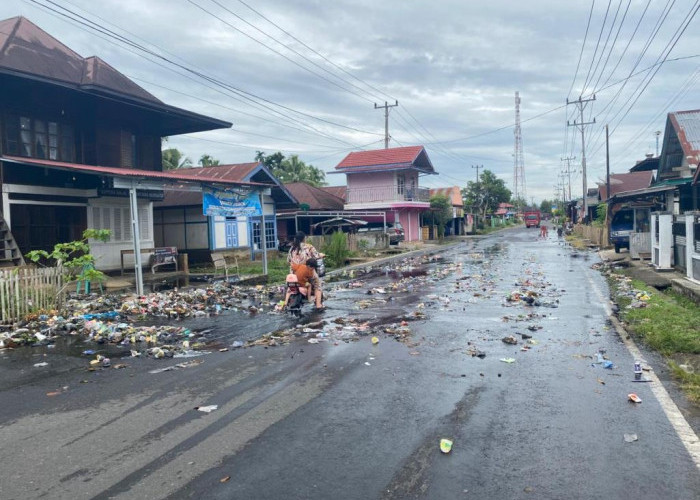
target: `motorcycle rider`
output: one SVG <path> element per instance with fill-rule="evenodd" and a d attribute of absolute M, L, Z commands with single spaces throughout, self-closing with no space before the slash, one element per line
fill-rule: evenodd
<path fill-rule="evenodd" d="M 315 258 L 308 258 L 304 264 L 297 265 L 294 273 L 298 280 L 300 287 L 305 287 L 307 291 L 306 296 L 310 301 L 310 298 L 313 294 L 315 301 L 315 306 L 317 310 L 322 310 L 326 308 L 322 303 L 322 295 L 321 282 L 316 271 L 318 265 Z M 291 292 L 287 290 L 284 303 L 286 309 Z"/>

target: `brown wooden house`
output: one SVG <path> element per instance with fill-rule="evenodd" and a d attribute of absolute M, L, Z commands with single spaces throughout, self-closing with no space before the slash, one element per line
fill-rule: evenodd
<path fill-rule="evenodd" d="M 2 190 L 2 215 L 23 254 L 32 249 L 51 249 L 54 244 L 79 238 L 86 227 L 112 229 L 111 241 L 92 250 L 100 254 L 100 268 L 117 268 L 118 251 L 131 248 L 132 237 L 129 222 L 128 193 L 122 189 L 115 189 L 109 167 L 142 172 L 144 178 L 161 171 L 161 137 L 228 127 L 230 123 L 167 105 L 135 83 L 98 57 L 82 57 L 25 18 L 15 17 L 0 22 L 0 183 Z M 138 190 L 141 245 L 153 246 L 153 201 L 163 199 L 162 189 Z"/>

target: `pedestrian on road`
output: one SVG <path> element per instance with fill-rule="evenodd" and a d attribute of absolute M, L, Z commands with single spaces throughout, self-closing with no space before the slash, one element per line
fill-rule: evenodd
<path fill-rule="evenodd" d="M 548 235 L 548 230 L 546 225 L 541 225 L 540 232 L 540 237 L 546 239 L 547 239 Z"/>
<path fill-rule="evenodd" d="M 306 236 L 304 232 L 298 231 L 293 238 L 292 245 L 288 253 L 287 260 L 290 266 L 290 272 L 295 273 L 298 266 L 306 263 L 310 258 L 317 259 L 324 257 L 310 243 L 306 243 L 305 240 Z"/>

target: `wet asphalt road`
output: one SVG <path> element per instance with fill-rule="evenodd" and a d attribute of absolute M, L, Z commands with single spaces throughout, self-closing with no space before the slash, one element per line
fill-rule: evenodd
<path fill-rule="evenodd" d="M 343 280 L 330 285 L 329 311 L 308 320 L 350 317 L 388 324 L 417 310 L 426 312 L 426 320 L 410 322 L 411 341 L 402 343 L 385 334 L 375 347 L 367 336 L 352 342 L 332 341 L 311 345 L 304 337 L 282 347 L 241 349 L 184 360 L 127 360 L 128 369 L 86 373 L 86 360 L 76 355 L 85 346 L 61 344 L 50 352 L 30 348 L 0 355 L 0 452 L 3 468 L 0 496 L 4 499 L 51 498 L 374 499 L 520 499 L 695 499 L 700 493 L 700 475 L 647 384 L 631 383 L 633 359 L 606 320 L 607 289 L 604 279 L 591 268 L 595 254 L 576 254 L 554 238 L 539 242 L 533 230 L 513 229 L 479 240 L 469 240 L 420 265 L 408 262 L 355 277 L 363 286 L 347 289 Z M 199 320 L 199 327 L 214 328 L 223 345 L 234 339 L 249 338 L 291 324 L 289 317 L 235 313 Z M 542 307 L 508 304 L 503 298 L 525 279 L 541 293 Z M 612 371 L 591 363 L 600 348 L 616 366 Z M 450 455 L 440 454 L 438 443 L 444 437 L 455 441 Z M 177 370 L 152 374 L 149 370 L 200 360 Z M 520 333 L 529 333 L 537 343 L 525 353 Z M 210 414 L 192 410 L 196 405 L 220 405 Z M 413 292 L 393 292 L 389 286 L 398 280 Z M 644 402 L 636 405 L 627 401 L 628 392 L 636 392 Z M 518 346 L 500 341 L 505 335 L 517 335 Z M 469 354 L 470 347 L 486 353 L 484 360 Z M 628 444 L 622 436 L 635 433 L 639 440 Z M 43 370 L 32 366 L 41 359 L 50 362 Z M 379 286 L 389 293 L 366 295 Z M 514 358 L 512 365 L 499 359 Z"/>

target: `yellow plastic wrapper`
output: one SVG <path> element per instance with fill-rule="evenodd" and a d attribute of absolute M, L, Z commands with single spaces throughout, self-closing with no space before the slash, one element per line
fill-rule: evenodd
<path fill-rule="evenodd" d="M 440 441 L 440 451 L 446 454 L 450 453 L 452 448 L 453 442 L 452 440 L 444 438 L 443 437 Z"/>

